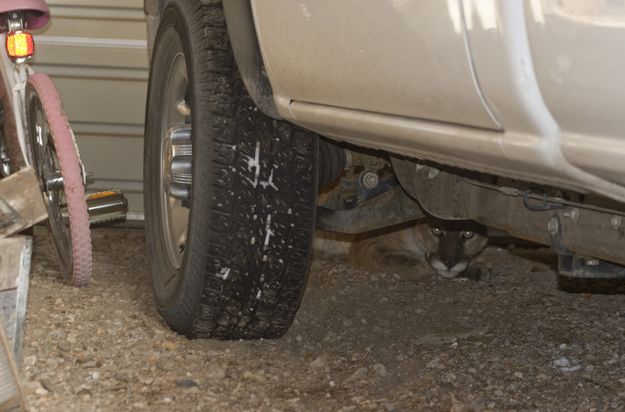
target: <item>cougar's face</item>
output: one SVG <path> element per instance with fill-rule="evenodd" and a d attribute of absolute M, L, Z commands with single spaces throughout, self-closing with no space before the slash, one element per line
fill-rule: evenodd
<path fill-rule="evenodd" d="M 453 278 L 465 271 L 469 265 L 471 258 L 478 254 L 486 247 L 487 241 L 484 226 L 468 221 L 452 221 L 430 220 L 415 227 L 415 238 L 422 246 L 425 252 L 427 261 L 434 270 L 445 278 Z"/>

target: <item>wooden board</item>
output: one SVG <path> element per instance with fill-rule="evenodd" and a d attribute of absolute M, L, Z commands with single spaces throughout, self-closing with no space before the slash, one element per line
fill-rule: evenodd
<path fill-rule="evenodd" d="M 47 212 L 43 200 L 39 183 L 35 172 L 32 167 L 28 167 L 0 180 L 0 239 L 27 228 L 47 218 Z"/>
<path fill-rule="evenodd" d="M 21 358 L 21 353 L 25 322 L 31 259 L 32 249 L 32 238 L 27 236 L 13 236 L 5 239 L 0 239 L 0 323 L 6 333 L 12 349 L 17 358 Z"/>

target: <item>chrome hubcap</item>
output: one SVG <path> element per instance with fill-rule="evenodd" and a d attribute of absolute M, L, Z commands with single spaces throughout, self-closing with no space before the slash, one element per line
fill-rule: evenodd
<path fill-rule="evenodd" d="M 187 101 L 188 80 L 186 62 L 183 54 L 179 53 L 174 59 L 169 70 L 165 92 L 165 99 L 160 150 L 161 157 L 160 168 L 159 197 L 161 201 L 161 220 L 167 257 L 173 268 L 179 269 L 182 265 L 186 244 L 189 215 L 189 204 L 191 193 L 192 165 L 191 122 L 191 109 Z M 174 278 L 166 280 L 167 284 Z"/>
<path fill-rule="evenodd" d="M 192 157 L 191 134 L 191 128 L 187 125 L 177 127 L 173 127 L 169 129 L 169 139 L 171 143 L 172 157 L 169 165 L 170 171 L 170 179 L 168 183 L 168 195 L 182 201 L 182 204 L 189 203 L 192 177 Z"/>

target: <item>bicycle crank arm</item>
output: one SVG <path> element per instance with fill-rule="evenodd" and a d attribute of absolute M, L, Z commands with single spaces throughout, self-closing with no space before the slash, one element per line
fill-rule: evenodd
<path fill-rule="evenodd" d="M 90 225 L 123 221 L 125 221 L 128 208 L 128 203 L 126 198 L 122 192 L 118 190 L 112 190 L 89 194 L 87 197 L 87 201 Z"/>

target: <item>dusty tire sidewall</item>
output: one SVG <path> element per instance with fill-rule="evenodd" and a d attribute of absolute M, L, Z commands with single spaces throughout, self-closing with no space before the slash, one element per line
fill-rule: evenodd
<path fill-rule="evenodd" d="M 210 207 L 206 201 L 209 197 L 202 193 L 210 189 L 211 173 L 211 157 L 210 112 L 202 106 L 197 97 L 199 93 L 192 93 L 192 113 L 193 181 L 191 196 L 186 248 L 179 276 L 175 286 L 163 291 L 156 281 L 156 273 L 152 274 L 152 283 L 156 304 L 159 311 L 173 329 L 184 334 L 192 334 L 193 314 L 198 307 L 203 287 L 209 241 L 207 231 L 200 229 L 206 227 L 209 220 Z M 163 42 L 176 33 L 182 44 L 182 50 L 185 56 L 189 80 L 190 90 L 195 91 L 199 89 L 196 75 L 198 71 L 192 51 L 195 49 L 185 20 L 184 11 L 175 3 L 164 9 L 156 39 L 152 60 L 147 104 L 144 178 L 146 182 L 145 200 L 146 216 L 146 239 L 152 272 L 161 271 L 171 272 L 175 270 L 164 256 L 163 229 L 160 225 L 160 201 L 156 188 L 159 183 L 157 172 L 161 161 L 159 148 L 162 130 L 160 118 L 166 77 L 171 60 L 162 57 L 172 57 L 176 55 Z"/>

